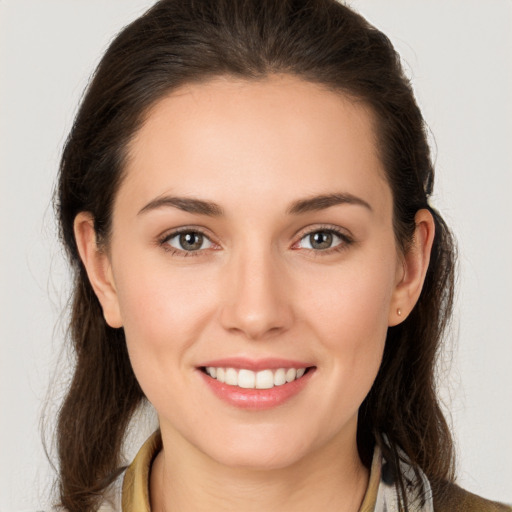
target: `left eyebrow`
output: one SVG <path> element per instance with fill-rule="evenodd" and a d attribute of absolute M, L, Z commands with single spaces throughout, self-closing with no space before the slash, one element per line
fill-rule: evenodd
<path fill-rule="evenodd" d="M 358 197 L 348 193 L 334 193 L 330 194 L 320 195 L 309 198 L 298 200 L 293 202 L 288 209 L 286 213 L 295 215 L 313 211 L 319 211 L 334 206 L 344 204 L 356 205 L 361 206 L 373 213 L 373 209 L 369 203 Z"/>
<path fill-rule="evenodd" d="M 215 203 L 208 201 L 193 198 L 170 196 L 162 196 L 164 197 L 159 197 L 146 204 L 138 213 L 138 215 L 154 210 L 167 207 L 173 207 L 190 213 L 211 216 L 220 216 L 224 214 L 223 209 Z"/>

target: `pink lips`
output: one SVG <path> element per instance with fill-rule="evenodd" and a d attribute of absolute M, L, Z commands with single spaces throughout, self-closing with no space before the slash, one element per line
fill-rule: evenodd
<path fill-rule="evenodd" d="M 231 405 L 241 409 L 260 410 L 270 409 L 282 404 L 298 394 L 308 383 L 316 368 L 309 363 L 285 359 L 272 359 L 251 360 L 243 358 L 225 358 L 206 362 L 199 368 L 212 367 L 222 368 L 247 369 L 255 372 L 267 369 L 274 370 L 280 368 L 308 368 L 307 372 L 301 377 L 285 384 L 267 389 L 247 389 L 223 383 L 211 377 L 200 369 L 199 374 L 207 386 L 217 397 Z"/>

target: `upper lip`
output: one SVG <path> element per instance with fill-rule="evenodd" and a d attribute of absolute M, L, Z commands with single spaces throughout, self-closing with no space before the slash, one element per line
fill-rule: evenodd
<path fill-rule="evenodd" d="M 254 371 L 258 371 L 266 369 L 293 368 L 307 368 L 313 366 L 312 364 L 307 362 L 280 358 L 251 359 L 244 357 L 232 357 L 208 361 L 198 367 L 216 367 L 240 369 L 246 369 Z"/>

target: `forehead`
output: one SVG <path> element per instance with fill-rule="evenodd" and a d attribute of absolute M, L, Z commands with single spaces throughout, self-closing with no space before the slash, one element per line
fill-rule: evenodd
<path fill-rule="evenodd" d="M 213 195 L 217 201 L 230 200 L 248 190 L 271 201 L 338 190 L 364 196 L 374 204 L 389 209 L 389 189 L 378 153 L 372 112 L 366 105 L 347 96 L 292 76 L 278 75 L 255 81 L 237 80 L 225 77 L 202 83 L 185 85 L 158 102 L 150 109 L 143 124 L 130 143 L 124 181 L 119 196 L 131 192 L 130 202 L 140 206 L 162 193 L 189 194 L 208 198 Z"/>

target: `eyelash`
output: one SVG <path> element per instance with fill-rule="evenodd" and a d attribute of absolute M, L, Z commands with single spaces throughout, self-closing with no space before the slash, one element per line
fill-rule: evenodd
<path fill-rule="evenodd" d="M 342 241 L 338 245 L 321 250 L 305 249 L 312 252 L 316 256 L 327 255 L 345 250 L 354 242 L 353 238 L 340 230 L 332 226 L 320 226 L 301 234 L 299 240 L 293 244 L 292 249 L 299 250 L 295 246 L 307 237 L 317 233 L 328 233 L 337 237 Z M 199 234 L 208 240 L 211 244 L 216 245 L 204 231 L 198 228 L 185 227 L 173 231 L 164 235 L 158 239 L 158 243 L 164 250 L 172 255 L 176 255 L 184 257 L 197 256 L 201 255 L 206 249 L 201 249 L 193 251 L 188 251 L 172 247 L 168 242 L 179 235 L 188 233 L 193 234 Z"/>
<path fill-rule="evenodd" d="M 328 225 L 315 227 L 314 229 L 301 233 L 298 242 L 293 244 L 292 248 L 306 238 L 316 233 L 329 233 L 339 238 L 341 242 L 334 246 L 322 250 L 308 249 L 314 256 L 325 256 L 330 254 L 342 252 L 354 243 L 354 239 L 345 232 L 336 227 Z"/>
<path fill-rule="evenodd" d="M 168 244 L 168 242 L 172 239 L 180 235 L 189 233 L 190 234 L 200 234 L 211 243 L 215 245 L 209 236 L 202 230 L 198 228 L 186 227 L 172 231 L 171 233 L 167 233 L 160 238 L 159 237 L 158 243 L 164 250 L 172 255 L 183 256 L 181 257 L 199 256 L 207 249 L 193 251 L 189 251 L 178 249 Z"/>

